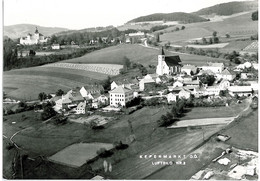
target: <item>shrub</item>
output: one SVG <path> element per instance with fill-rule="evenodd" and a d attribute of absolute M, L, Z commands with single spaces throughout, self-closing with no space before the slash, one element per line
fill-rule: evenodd
<path fill-rule="evenodd" d="M 127 144 L 123 144 L 121 140 L 120 142 L 115 142 L 114 145 L 117 150 L 122 150 L 128 148 L 128 145 Z"/>
<path fill-rule="evenodd" d="M 98 152 L 96 152 L 98 156 L 102 157 L 103 158 L 109 157 L 114 154 L 113 153 L 113 152 L 109 150 L 107 150 L 104 148 L 100 148 L 100 149 L 96 151 Z"/>

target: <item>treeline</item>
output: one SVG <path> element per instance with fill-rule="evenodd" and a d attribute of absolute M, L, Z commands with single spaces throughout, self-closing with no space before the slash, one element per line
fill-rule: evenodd
<path fill-rule="evenodd" d="M 201 17 L 194 14 L 185 13 L 181 12 L 176 12 L 172 13 L 158 13 L 145 16 L 139 17 L 128 22 L 127 23 L 139 22 L 156 21 L 178 21 L 182 23 L 191 23 L 198 22 L 209 21 L 206 19 Z"/>
<path fill-rule="evenodd" d="M 259 4 L 255 1 L 247 2 L 240 2 L 234 1 L 236 2 L 231 2 L 227 3 L 217 4 L 217 5 L 206 8 L 204 8 L 194 13 L 194 14 L 201 15 L 209 15 L 213 14 L 220 15 L 231 15 L 237 13 L 254 10 L 257 9 L 258 5 Z"/>
<path fill-rule="evenodd" d="M 101 48 L 94 48 L 96 47 L 90 48 L 84 48 L 76 49 L 70 53 L 58 54 L 53 54 L 41 56 L 37 56 L 31 55 L 23 57 L 18 58 L 18 49 L 15 42 L 9 39 L 9 40 L 4 41 L 4 49 L 3 53 L 4 53 L 3 63 L 4 67 L 3 67 L 5 72 L 6 71 L 16 68 L 24 68 L 29 67 L 38 66 L 50 63 L 58 62 L 59 61 L 78 57 L 82 56 L 87 53 L 88 53 Z"/>

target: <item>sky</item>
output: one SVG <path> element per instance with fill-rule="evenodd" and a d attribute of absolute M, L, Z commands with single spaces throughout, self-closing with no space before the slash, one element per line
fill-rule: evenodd
<path fill-rule="evenodd" d="M 105 26 L 111 25 L 116 26 L 122 25 L 128 21 L 138 17 L 156 13 L 161 13 L 184 12 L 190 13 L 216 4 L 234 1 L 236 0 L 3 0 L 4 15 L 3 22 L 4 26 L 18 24 L 33 24 L 50 27 L 61 27 L 71 29 L 82 29 L 90 27 Z"/>

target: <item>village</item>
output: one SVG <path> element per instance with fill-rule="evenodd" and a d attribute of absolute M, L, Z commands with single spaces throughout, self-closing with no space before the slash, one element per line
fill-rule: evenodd
<path fill-rule="evenodd" d="M 158 13 L 137 17 L 120 25 L 89 26 L 88 17 L 93 15 L 86 15 L 84 22 L 79 22 L 83 29 L 75 29 L 68 18 L 67 21 L 68 27 L 44 27 L 41 23 L 28 24 L 6 25 L 4 34 L 3 71 L 3 179 L 38 179 L 139 180 L 257 180 L 259 175 L 258 154 L 258 27 L 258 2 L 245 1 L 218 4 L 193 12 Z M 71 3 L 71 9 L 80 9 L 78 5 Z M 147 7 L 155 2 L 149 1 Z"/>

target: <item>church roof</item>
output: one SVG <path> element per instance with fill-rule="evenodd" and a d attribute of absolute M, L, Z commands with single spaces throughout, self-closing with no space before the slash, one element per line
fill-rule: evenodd
<path fill-rule="evenodd" d="M 180 57 L 178 55 L 176 56 L 166 56 L 165 58 L 165 62 L 167 65 L 168 66 L 173 66 L 180 65 L 181 61 Z"/>

